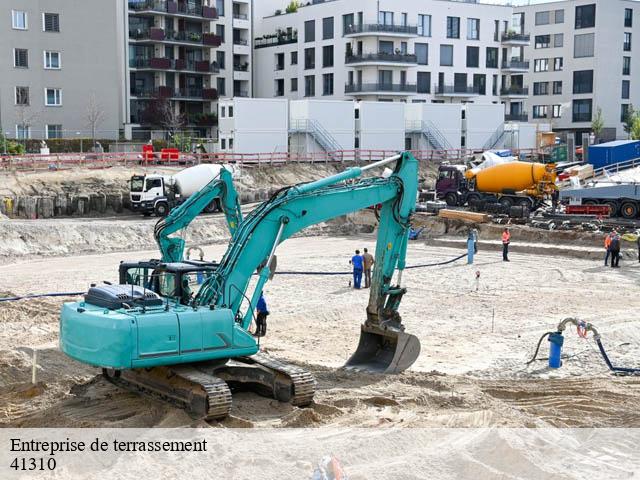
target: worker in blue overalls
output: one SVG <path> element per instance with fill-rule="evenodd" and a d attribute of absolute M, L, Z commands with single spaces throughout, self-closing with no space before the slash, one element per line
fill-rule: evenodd
<path fill-rule="evenodd" d="M 355 255 L 351 258 L 350 263 L 353 267 L 353 280 L 354 288 L 359 289 L 361 288 L 361 283 L 363 271 L 363 258 L 360 254 L 360 250 L 356 250 Z"/>
<path fill-rule="evenodd" d="M 256 322 L 256 331 L 254 336 L 261 337 L 266 335 L 267 325 L 267 317 L 269 314 L 266 301 L 264 297 L 262 292 L 256 306 L 257 315 Z"/>

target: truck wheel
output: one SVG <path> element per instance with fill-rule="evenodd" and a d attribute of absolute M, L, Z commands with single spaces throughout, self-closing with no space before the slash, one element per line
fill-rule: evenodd
<path fill-rule="evenodd" d="M 527 199 L 520 199 L 519 201 L 518 199 L 517 205 L 521 207 L 524 207 L 530 210 L 533 208 L 533 204 L 532 204 L 531 200 Z"/>
<path fill-rule="evenodd" d="M 473 204 L 477 204 L 481 202 L 482 201 L 482 197 L 480 195 L 476 194 L 470 194 L 467 198 L 467 202 L 469 205 Z"/>
<path fill-rule="evenodd" d="M 606 205 L 609 206 L 610 212 L 610 217 L 614 217 L 618 216 L 618 204 L 614 201 L 607 201 L 602 203 L 602 205 Z"/>
<path fill-rule="evenodd" d="M 513 201 L 511 198 L 507 197 L 502 197 L 501 199 L 500 197 L 499 203 L 506 209 L 510 209 L 513 205 Z"/>
<path fill-rule="evenodd" d="M 583 205 L 596 205 L 599 203 L 595 200 L 587 199 L 582 202 Z"/>
<path fill-rule="evenodd" d="M 454 193 L 448 193 L 445 197 L 445 202 L 446 202 L 448 206 L 457 206 L 458 204 L 458 198 L 456 194 Z"/>
<path fill-rule="evenodd" d="M 623 218 L 630 219 L 637 217 L 638 213 L 638 205 L 634 202 L 624 202 L 621 207 L 621 214 Z"/>
<path fill-rule="evenodd" d="M 167 203 L 163 202 L 160 202 L 156 204 L 155 209 L 155 214 L 159 217 L 165 217 L 167 216 L 169 212 L 169 208 Z"/>
<path fill-rule="evenodd" d="M 217 209 L 217 207 L 216 200 L 212 200 L 204 209 L 204 213 L 211 214 L 209 213 L 214 213 Z"/>

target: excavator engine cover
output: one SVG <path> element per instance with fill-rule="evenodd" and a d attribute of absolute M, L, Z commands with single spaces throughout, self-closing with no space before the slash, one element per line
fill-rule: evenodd
<path fill-rule="evenodd" d="M 374 373 L 384 373 L 391 374 L 400 373 L 409 368 L 418 358 L 420 351 L 420 343 L 417 337 L 399 330 L 363 325 L 361 327 L 361 334 L 357 350 L 345 364 L 345 368 L 360 371 L 368 371 Z"/>

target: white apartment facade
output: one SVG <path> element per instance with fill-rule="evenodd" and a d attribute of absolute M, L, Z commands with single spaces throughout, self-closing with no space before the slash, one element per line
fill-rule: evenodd
<path fill-rule="evenodd" d="M 532 35 L 530 45 L 525 47 L 524 54 L 530 59 L 531 67 L 525 76 L 525 82 L 530 88 L 530 95 L 526 100 L 526 107 L 533 122 L 551 122 L 554 130 L 577 133 L 576 140 L 580 142 L 581 134 L 590 132 L 592 120 L 599 108 L 602 112 L 605 128 L 603 139 L 626 138 L 622 120 L 629 105 L 640 105 L 640 82 L 637 75 L 640 67 L 640 2 L 628 0 L 567 0 L 517 8 L 515 13 L 524 15 L 524 29 Z"/>

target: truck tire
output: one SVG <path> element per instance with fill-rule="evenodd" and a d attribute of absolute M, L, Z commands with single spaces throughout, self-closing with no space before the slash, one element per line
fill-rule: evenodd
<path fill-rule="evenodd" d="M 587 200 L 583 200 L 582 205 L 596 205 L 599 203 L 595 200 L 591 199 L 585 199 Z"/>
<path fill-rule="evenodd" d="M 206 213 L 208 214 L 216 212 L 218 210 L 217 205 L 217 200 L 215 199 L 209 203 L 204 209 L 204 213 Z"/>
<path fill-rule="evenodd" d="M 159 217 L 165 217 L 168 215 L 169 211 L 169 207 L 167 203 L 165 202 L 158 202 L 155 206 L 154 210 L 156 215 Z"/>
<path fill-rule="evenodd" d="M 498 203 L 499 203 L 506 209 L 504 210 L 509 210 L 513 205 L 513 200 L 509 197 L 501 197 Z"/>
<path fill-rule="evenodd" d="M 519 199 L 517 202 L 517 206 L 523 207 L 529 209 L 527 210 L 532 210 L 533 208 L 533 204 L 531 200 L 526 198 L 522 198 L 524 199 Z"/>
<path fill-rule="evenodd" d="M 457 194 L 451 192 L 445 195 L 445 202 L 446 202 L 448 206 L 457 206 L 458 204 L 458 198 Z"/>
<path fill-rule="evenodd" d="M 610 217 L 614 217 L 618 216 L 619 210 L 617 202 L 613 201 L 606 201 L 602 202 L 602 205 L 606 205 L 609 206 L 610 210 Z"/>
<path fill-rule="evenodd" d="M 627 201 L 622 204 L 620 211 L 622 217 L 628 219 L 632 219 L 638 217 L 638 207 L 637 202 Z"/>

